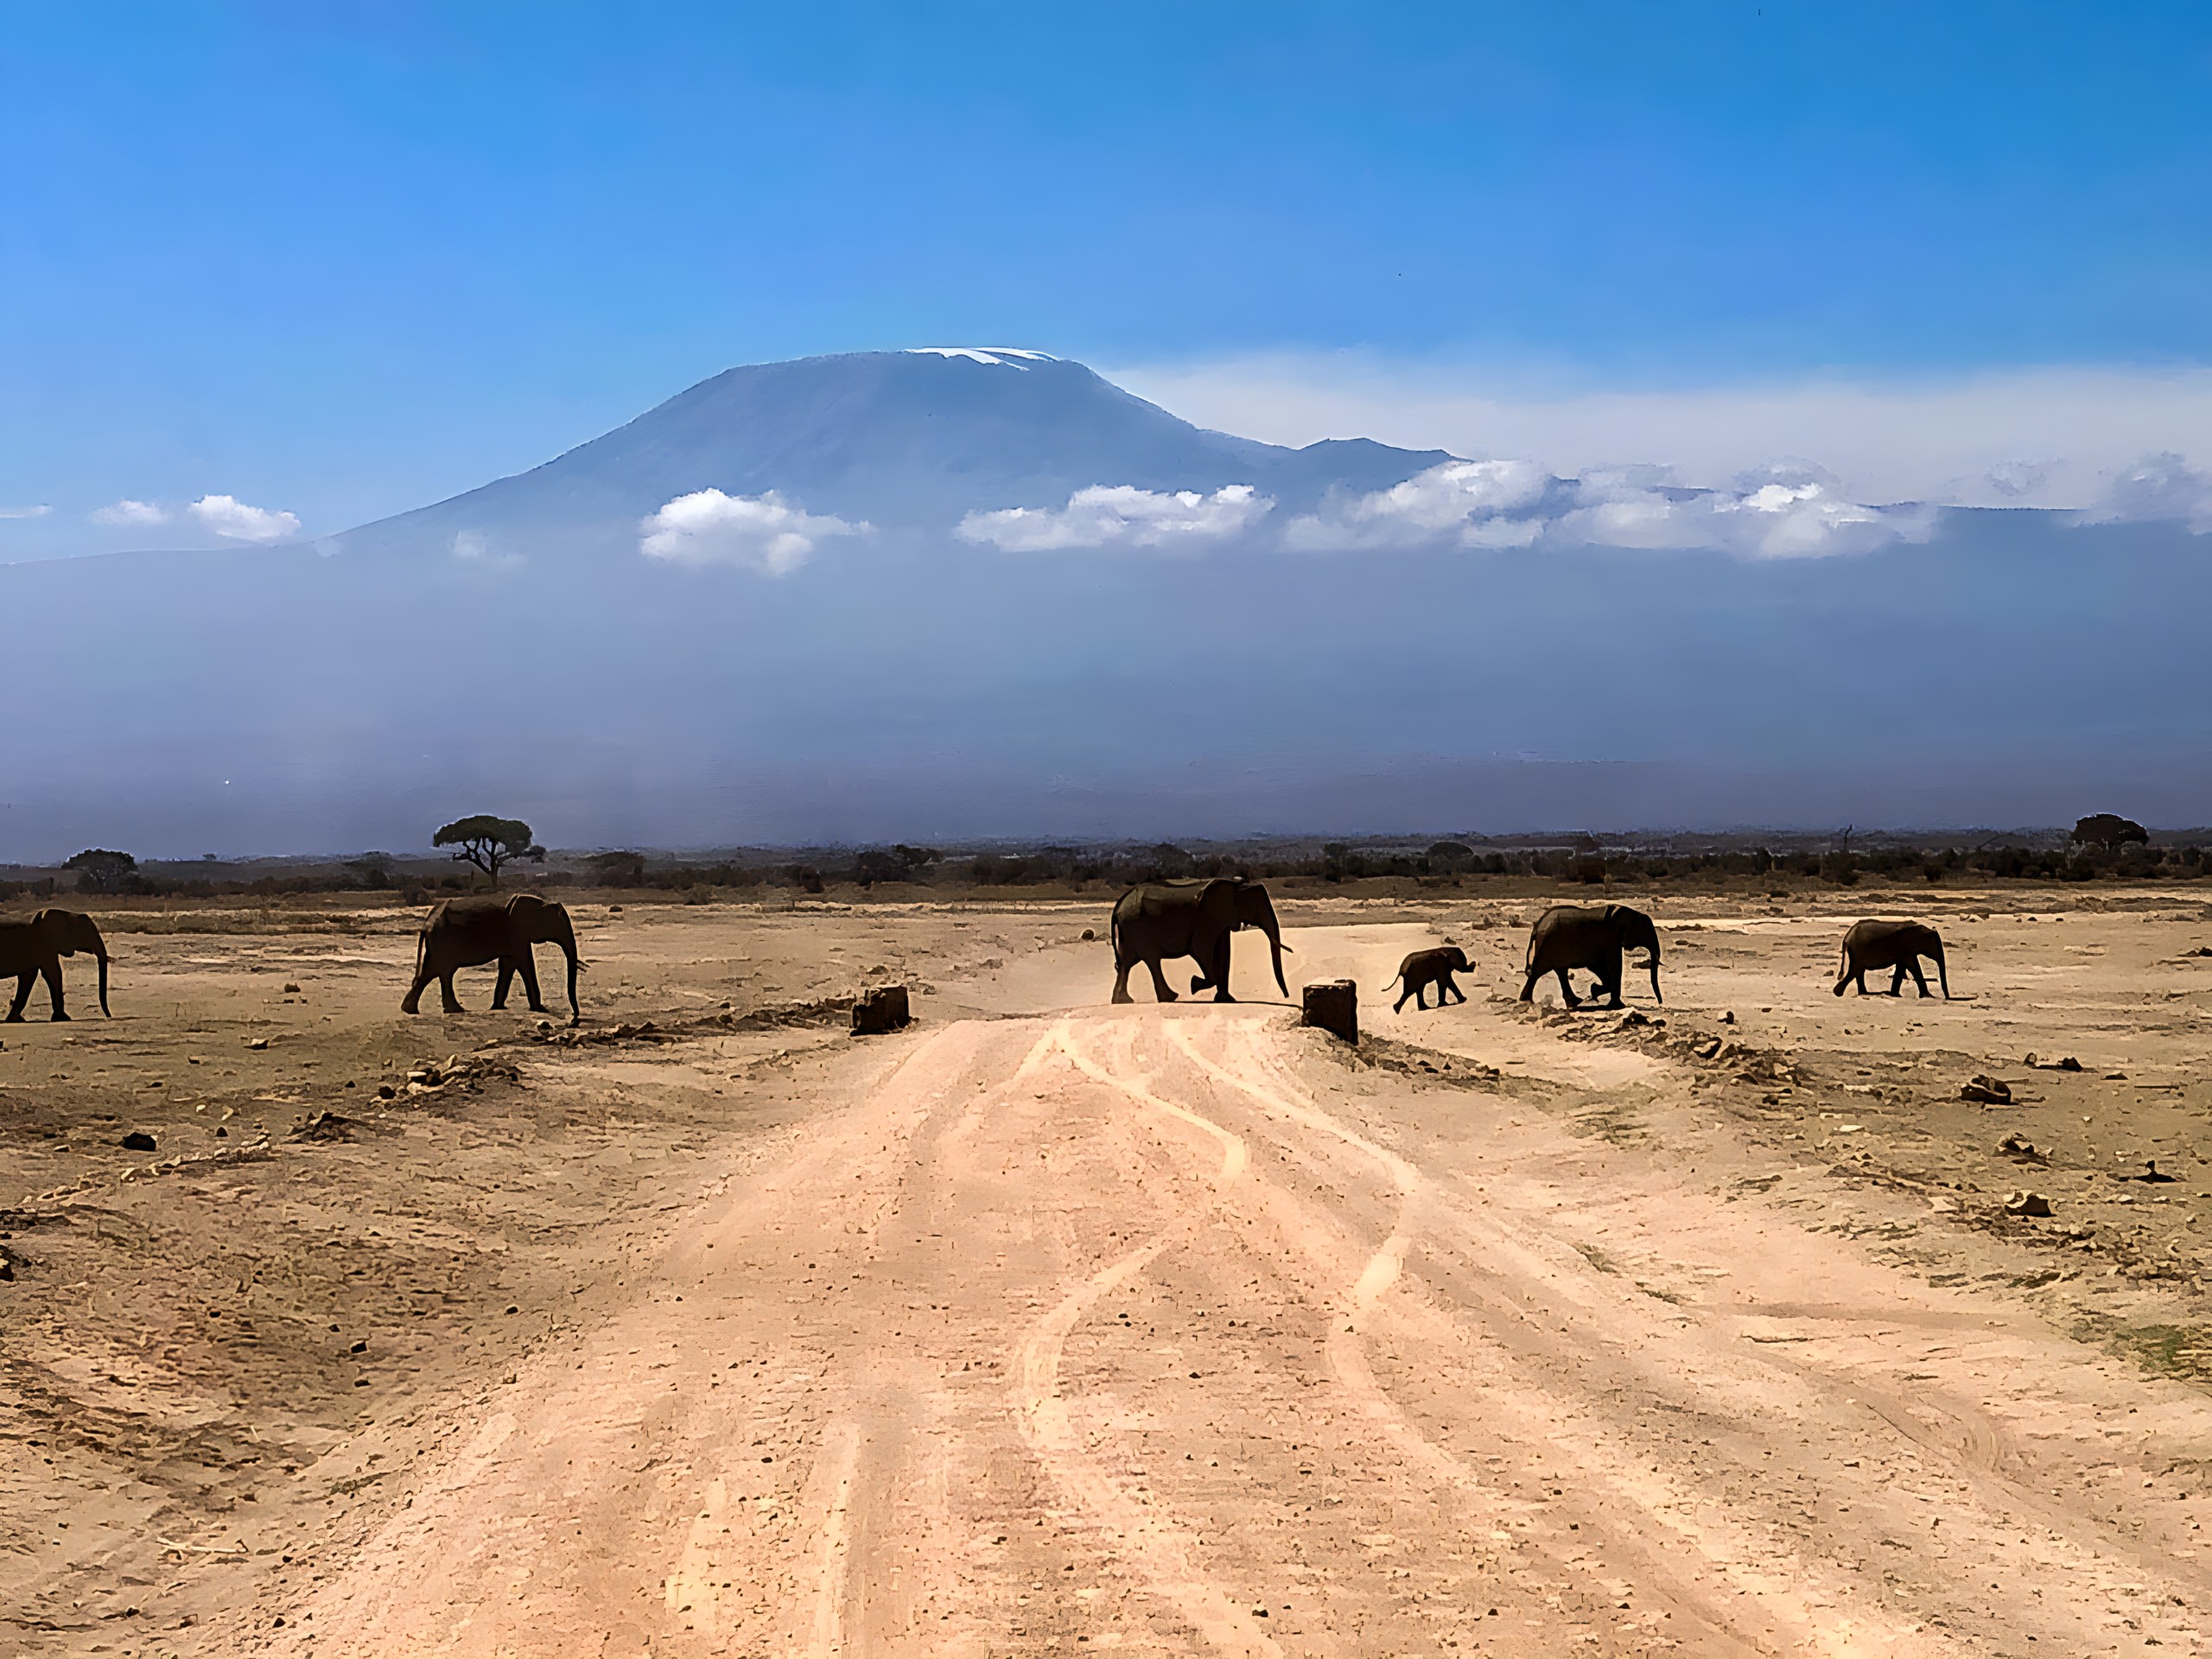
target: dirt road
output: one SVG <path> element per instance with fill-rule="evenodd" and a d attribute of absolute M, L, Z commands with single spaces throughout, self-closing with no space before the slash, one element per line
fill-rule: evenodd
<path fill-rule="evenodd" d="M 2212 1587 L 2193 1520 L 2212 1474 L 2212 1414 L 2203 1395 L 2068 1340 L 2000 1286 L 1935 1287 L 1869 1247 L 1926 1202 L 1878 1192 L 1847 1211 L 1810 1217 L 1736 1143 L 1691 1122 L 1688 1082 L 1630 1045 L 1594 1048 L 1506 1006 L 1472 1006 L 1450 1029 L 1458 1055 L 1375 1044 L 1354 1057 L 1272 1007 L 1096 1007 L 1095 985 L 1054 1013 L 938 1021 L 852 1060 L 787 1154 L 728 1180 L 672 1228 L 658 1263 L 607 1318 L 537 1354 L 449 1424 L 430 1471 L 370 1539 L 235 1618 L 230 1649 L 336 1655 L 945 1654 L 2074 1654 L 2206 1645 Z M 1345 963 L 1374 984 L 1421 929 L 1300 929 L 1305 976 Z M 1594 1129 L 1573 1108 L 1625 1088 L 1638 1109 Z"/>

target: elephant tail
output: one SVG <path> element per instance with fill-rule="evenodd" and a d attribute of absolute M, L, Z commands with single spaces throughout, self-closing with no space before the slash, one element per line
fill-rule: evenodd
<path fill-rule="evenodd" d="M 417 948 L 415 973 L 416 983 L 420 984 L 423 979 L 429 928 L 427 923 L 418 930 Z"/>
<path fill-rule="evenodd" d="M 1109 918 L 1109 941 L 1117 968 L 1122 960 L 1120 939 L 1120 927 L 1119 907 L 1117 904 Z"/>

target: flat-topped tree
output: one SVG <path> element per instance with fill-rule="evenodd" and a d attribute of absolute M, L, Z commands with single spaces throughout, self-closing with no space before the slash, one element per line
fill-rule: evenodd
<path fill-rule="evenodd" d="M 500 866 L 518 858 L 542 863 L 546 849 L 537 844 L 531 827 L 523 821 L 501 818 L 492 815 L 476 815 L 452 822 L 436 830 L 432 840 L 435 847 L 457 847 L 452 856 L 456 861 L 467 861 L 485 872 L 496 889 Z"/>
<path fill-rule="evenodd" d="M 135 857 L 128 853 L 104 849 L 87 849 L 67 860 L 62 868 L 79 872 L 79 891 L 92 893 L 119 893 L 124 892 L 137 871 Z"/>
<path fill-rule="evenodd" d="M 2071 836 L 2072 842 L 2099 847 L 2114 852 L 2127 843 L 2147 844 L 2149 837 L 2144 827 L 2131 820 L 2113 813 L 2098 813 L 2078 820 Z"/>

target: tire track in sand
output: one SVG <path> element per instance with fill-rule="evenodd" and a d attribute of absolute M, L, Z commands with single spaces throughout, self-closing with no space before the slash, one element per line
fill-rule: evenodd
<path fill-rule="evenodd" d="M 1281 1659 L 1278 1644 L 1251 1628 L 1246 1610 L 1193 1567 L 1190 1542 L 1181 1529 L 1113 1478 L 1081 1441 L 1058 1386 L 1064 1341 L 1098 1300 L 1136 1275 L 1189 1230 L 1180 1226 L 1156 1235 L 1084 1279 L 1029 1329 L 1016 1350 L 1015 1418 L 1025 1442 L 1060 1486 L 1106 1529 L 1111 1546 L 1142 1575 L 1153 1593 L 1171 1605 L 1218 1652 L 1255 1659 Z M 1209 1135 L 1223 1147 L 1217 1182 L 1233 1183 L 1249 1166 L 1249 1154 L 1243 1139 L 1210 1120 L 1106 1070 L 1077 1047 L 1069 1020 L 1061 1020 L 1051 1034 L 1057 1050 L 1083 1075 Z"/>
<path fill-rule="evenodd" d="M 1580 1463 L 1584 1481 L 1605 1487 L 1642 1510 L 1652 1526 L 1674 1535 L 1783 1629 L 1794 1648 L 1845 1659 L 1901 1645 L 1907 1631 L 1839 1586 L 1821 1585 L 1833 1599 L 1822 1609 L 1805 1588 L 1821 1578 L 1783 1542 L 1754 1535 L 1676 1484 L 1630 1474 L 1628 1459 L 1589 1444 L 1571 1447 L 1554 1430 L 1569 1414 L 1536 1385 L 1522 1386 L 1535 1402 L 1493 1395 L 1491 1409 L 1521 1419 L 1522 1433 Z M 1243 1094 L 1262 1108 L 1359 1151 L 1382 1168 L 1401 1195 L 1393 1230 L 1339 1300 L 1342 1321 L 1332 1321 L 1325 1347 L 1332 1374 L 1394 1447 L 1440 1483 L 1471 1494 L 1490 1494 L 1483 1475 L 1421 1432 L 1375 1377 L 1363 1345 L 1364 1329 L 1382 1297 L 1399 1281 L 1410 1242 L 1413 1215 L 1428 1185 L 1411 1162 L 1357 1133 L 1298 1094 L 1295 1085 L 1259 1052 L 1260 1025 L 1246 1020 L 1232 1033 L 1245 1052 L 1236 1069 L 1208 1060 L 1179 1026 L 1169 1039 L 1202 1073 Z M 1732 1612 L 1678 1580 L 1677 1600 L 1697 1611 L 1716 1638 L 1764 1649 L 1764 1633 L 1743 1630 Z M 1404 1315 L 1434 1342 L 1448 1344 L 1458 1331 L 1447 1314 L 1407 1306 Z M 1270 1072 L 1279 1087 L 1260 1080 Z"/>

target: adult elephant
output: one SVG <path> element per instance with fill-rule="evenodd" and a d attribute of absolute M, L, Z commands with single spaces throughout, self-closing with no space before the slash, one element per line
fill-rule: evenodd
<path fill-rule="evenodd" d="M 1888 995 L 1897 996 L 1909 971 L 1923 999 L 1930 995 L 1919 960 L 1923 956 L 1932 960 L 1936 967 L 1944 1000 L 1955 1000 L 1948 991 L 1944 949 L 1937 930 L 1923 923 L 1901 920 L 1862 920 L 1853 925 L 1843 938 L 1840 972 L 1832 990 L 1836 996 L 1843 996 L 1847 985 L 1855 982 L 1859 995 L 1867 995 L 1864 975 L 1869 970 L 1894 969 Z"/>
<path fill-rule="evenodd" d="M 465 899 L 442 901 L 432 912 L 420 931 L 415 980 L 402 1005 L 404 1014 L 416 1014 L 422 993 L 435 977 L 440 983 L 444 1013 L 465 1012 L 454 995 L 452 976 L 457 969 L 497 963 L 499 970 L 492 1008 L 503 1009 L 514 976 L 520 975 L 531 1011 L 545 1013 L 535 970 L 532 946 L 542 942 L 557 944 L 567 957 L 567 986 L 573 1025 L 579 1021 L 575 978 L 581 968 L 571 919 L 563 906 L 530 893 L 517 893 L 504 899 Z"/>
<path fill-rule="evenodd" d="M 102 1014 L 109 1015 L 108 988 L 109 955 L 93 919 L 88 914 L 50 907 L 34 913 L 28 921 L 0 923 L 0 979 L 12 974 L 16 978 L 16 989 L 6 1017 L 8 1022 L 20 1022 L 35 980 L 43 976 L 48 991 L 52 1020 L 68 1021 L 60 959 L 84 951 L 97 958 L 99 999 Z"/>
<path fill-rule="evenodd" d="M 1565 1005 L 1572 1009 L 1581 1005 L 1569 982 L 1569 969 L 1582 969 L 1595 974 L 1606 997 L 1605 1007 L 1620 1008 L 1624 950 L 1644 950 L 1655 1001 L 1663 1002 L 1659 986 L 1660 947 L 1652 919 L 1646 913 L 1622 905 L 1600 906 L 1554 906 L 1539 918 L 1531 931 L 1524 985 L 1518 1000 L 1530 1001 L 1537 982 L 1546 974 L 1556 974 Z"/>
<path fill-rule="evenodd" d="M 1112 1001 L 1120 1004 L 1133 1001 L 1127 988 L 1130 969 L 1141 961 L 1149 969 L 1159 1001 L 1177 1000 L 1160 969 L 1162 960 L 1189 956 L 1202 969 L 1191 982 L 1193 994 L 1213 986 L 1217 1002 L 1235 1001 L 1228 988 L 1231 933 L 1243 927 L 1256 928 L 1268 937 L 1278 988 L 1288 995 L 1281 958 L 1289 948 L 1282 944 L 1279 925 L 1265 886 L 1242 877 L 1141 883 L 1123 894 L 1113 910 L 1110 928 L 1116 971 Z"/>
<path fill-rule="evenodd" d="M 1463 1003 L 1467 1000 L 1453 980 L 1455 972 L 1472 972 L 1472 965 L 1460 947 L 1450 944 L 1412 952 L 1404 958 L 1394 983 L 1401 984 L 1401 993 L 1393 1007 L 1393 1013 L 1401 1010 L 1408 995 L 1415 1001 L 1417 1009 L 1426 1009 L 1425 993 L 1429 985 L 1435 984 L 1439 996 L 1438 1008 L 1444 1007 L 1447 996 Z"/>

